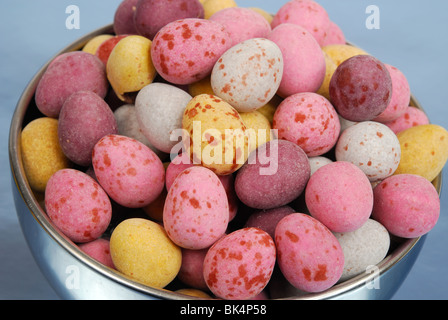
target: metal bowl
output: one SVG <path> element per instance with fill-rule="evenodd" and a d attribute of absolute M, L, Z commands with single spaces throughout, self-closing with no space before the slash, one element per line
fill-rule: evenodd
<path fill-rule="evenodd" d="M 57 230 L 42 208 L 42 195 L 33 193 L 26 179 L 20 151 L 20 136 L 22 128 L 30 121 L 38 116 L 34 102 L 34 94 L 36 87 L 48 64 L 48 62 L 32 79 L 25 89 L 16 107 L 11 123 L 9 141 L 9 154 L 11 170 L 11 180 L 15 205 L 20 224 L 28 245 L 40 269 L 51 285 L 62 299 L 143 299 L 158 300 L 200 299 L 174 292 L 173 290 L 152 288 L 134 281 L 115 270 L 108 268 L 85 254 L 70 240 Z M 390 251 L 386 258 L 375 267 L 372 272 L 361 274 L 320 293 L 291 296 L 279 296 L 280 299 L 390 299 L 406 278 L 420 252 L 426 237 L 423 236 L 415 239 L 393 239 Z M 93 36 L 114 32 L 111 24 L 88 34 L 70 45 L 57 54 L 81 49 Z M 432 182 L 440 194 L 442 183 L 441 174 Z M 417 100 L 412 95 L 410 104 L 423 110 Z"/>

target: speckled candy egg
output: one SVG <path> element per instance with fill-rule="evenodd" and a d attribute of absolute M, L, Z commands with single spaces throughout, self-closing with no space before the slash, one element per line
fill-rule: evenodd
<path fill-rule="evenodd" d="M 266 210 L 262 210 L 256 211 L 249 216 L 245 224 L 245 227 L 253 227 L 258 228 L 266 232 L 274 239 L 275 235 L 275 229 L 279 221 L 286 216 L 290 214 L 295 213 L 295 210 L 291 207 L 287 205 L 275 208 Z"/>
<path fill-rule="evenodd" d="M 309 157 L 318 156 L 328 152 L 336 144 L 340 131 L 340 125 L 338 115 L 329 101 L 322 96 L 315 93 L 297 93 L 286 98 L 278 107 L 274 115 L 273 122 L 273 128 L 278 130 L 278 138 L 287 140 L 297 144 L 302 148 Z"/>
<path fill-rule="evenodd" d="M 171 134 L 174 130 L 182 128 L 182 119 L 184 110 L 188 103 L 192 98 L 188 93 L 183 90 L 169 84 L 161 83 L 153 83 L 146 86 L 140 90 L 136 98 L 135 103 L 136 113 L 139 126 L 150 143 L 160 150 L 166 153 L 170 153 L 174 145 L 178 143 L 177 137 L 171 138 Z"/>
<path fill-rule="evenodd" d="M 98 183 L 85 173 L 74 169 L 62 169 L 53 174 L 47 184 L 45 191 L 45 208 L 49 217 L 61 232 L 74 242 L 81 243 L 92 241 L 100 237 L 106 230 L 110 222 L 112 213 L 112 209 L 110 201 L 107 195 Z"/>
<path fill-rule="evenodd" d="M 267 38 L 277 44 L 281 50 L 283 57 L 284 68 L 283 75 L 277 94 L 284 98 L 293 94 L 303 92 L 316 92 L 322 84 L 325 77 L 326 69 L 326 65 L 324 55 L 319 45 L 311 34 L 304 28 L 295 24 L 285 23 L 274 28 Z"/>
<path fill-rule="evenodd" d="M 378 222 L 372 219 L 368 219 L 361 227 L 351 232 L 334 234 L 342 248 L 344 255 L 344 270 L 339 282 L 342 282 L 362 273 L 368 272 L 370 267 L 376 265 L 386 257 L 390 246 L 390 236 L 388 230 Z"/>
<path fill-rule="evenodd" d="M 401 148 L 401 160 L 394 174 L 401 174 L 405 173 L 421 175 L 430 181 L 434 180 L 443 168 L 448 158 L 448 134 L 447 130 L 440 126 L 435 124 L 428 124 L 414 127 L 404 130 L 397 135 Z"/>
<path fill-rule="evenodd" d="M 200 164 L 205 167 L 210 169 L 218 175 L 225 175 L 233 173 L 241 167 L 247 159 L 248 155 L 248 138 L 246 135 L 246 127 L 239 113 L 228 103 L 214 95 L 203 94 L 195 97 L 189 102 L 185 110 L 182 122 L 182 126 L 185 136 L 183 139 L 185 146 L 186 154 L 190 154 L 191 161 L 195 164 Z"/>
<path fill-rule="evenodd" d="M 307 292 L 321 292 L 333 286 L 340 278 L 342 274 L 344 265 L 344 257 L 342 249 L 335 236 L 323 224 L 313 217 L 300 213 L 295 213 L 284 217 L 277 225 L 275 232 L 275 241 L 277 249 L 277 262 L 283 275 L 294 287 Z"/>
<path fill-rule="evenodd" d="M 96 177 L 98 181 L 112 199 L 122 206 L 134 208 L 145 206 L 157 198 L 162 191 L 164 186 L 165 170 L 161 161 L 151 149 L 135 139 L 124 136 L 111 134 L 113 135 L 107 135 L 98 141 L 93 150 L 92 163 Z"/>
<path fill-rule="evenodd" d="M 150 52 L 152 47 L 152 41 L 146 38 L 138 35 L 131 35 L 124 38 L 116 44 L 108 59 L 106 68 L 107 72 L 107 77 L 115 93 L 120 100 L 129 102 L 133 100 L 133 95 L 142 88 L 152 82 L 156 76 L 156 72 Z"/>
<path fill-rule="evenodd" d="M 415 126 L 429 124 L 429 120 L 425 112 L 417 108 L 412 106 L 408 106 L 404 114 L 398 118 L 392 121 L 385 123 L 385 125 L 389 127 L 395 134 Z"/>
<path fill-rule="evenodd" d="M 271 26 L 274 28 L 281 24 L 287 23 L 296 24 L 304 28 L 309 31 L 320 45 L 324 44 L 326 33 L 330 26 L 330 19 L 327 12 L 321 5 L 314 1 L 310 0 L 296 0 L 288 2 L 281 7 L 274 16 Z"/>
<path fill-rule="evenodd" d="M 267 20 L 263 16 L 248 8 L 238 7 L 229 7 L 231 8 L 226 8 L 212 15 L 209 19 L 217 22 L 223 25 L 230 34 L 232 40 L 234 45 L 249 39 L 256 38 L 266 38 L 271 31 L 271 27 Z"/>
<path fill-rule="evenodd" d="M 310 167 L 308 158 L 303 150 L 295 144 L 286 140 L 272 140 L 258 148 L 256 152 L 252 152 L 246 164 L 237 172 L 235 180 L 235 190 L 238 197 L 243 203 L 252 208 L 261 209 L 270 209 L 285 205 L 297 198 L 303 191 L 310 175 Z"/>
<path fill-rule="evenodd" d="M 310 166 L 311 170 L 311 175 L 315 172 L 321 167 L 325 165 L 333 162 L 332 160 L 326 157 L 322 156 L 318 156 L 314 157 L 309 157 Z"/>
<path fill-rule="evenodd" d="M 280 48 L 273 42 L 267 39 L 257 38 L 244 41 L 232 47 L 221 56 L 213 68 L 211 76 L 211 85 L 215 94 L 230 104 L 240 112 L 248 112 L 253 111 L 263 106 L 270 101 L 277 91 L 283 74 L 283 58 Z"/>
<path fill-rule="evenodd" d="M 233 0 L 202 0 L 202 2 L 204 9 L 204 17 L 205 19 L 209 19 L 212 15 L 218 12 L 227 8 L 236 7 L 237 7 L 237 3 Z"/>
<path fill-rule="evenodd" d="M 203 270 L 205 280 L 210 290 L 218 297 L 225 299 L 239 300 L 252 298 L 260 293 L 268 283 L 272 274 L 275 265 L 276 257 L 276 248 L 273 239 L 265 232 L 257 228 L 244 228 L 233 232 L 217 241 L 209 250 L 205 258 Z"/>
<path fill-rule="evenodd" d="M 346 40 L 345 35 L 343 31 L 340 26 L 333 21 L 330 21 L 329 27 L 326 32 L 325 36 L 322 43 L 321 44 L 322 47 L 330 45 L 344 45 L 346 44 Z"/>
<path fill-rule="evenodd" d="M 263 114 L 256 110 L 251 112 L 241 112 L 240 115 L 244 122 L 246 126 L 249 133 L 249 147 L 251 151 L 257 148 L 261 145 L 273 139 L 277 138 L 274 130 L 272 130 L 272 127 L 268 119 Z"/>
<path fill-rule="evenodd" d="M 319 168 L 310 178 L 306 187 L 305 194 L 306 205 L 311 215 L 322 223 L 333 232 L 350 232 L 355 230 L 364 224 L 371 214 L 373 203 L 373 194 L 371 184 L 363 172 L 357 167 L 349 162 L 341 161 L 337 161 Z"/>
<path fill-rule="evenodd" d="M 174 84 L 190 84 L 200 80 L 210 74 L 215 63 L 219 58 L 232 44 L 230 37 L 222 25 L 214 21 L 191 18 L 172 22 L 163 27 L 154 38 L 154 43 L 151 49 L 151 55 L 157 72 L 166 80 Z"/>
<path fill-rule="evenodd" d="M 110 241 L 110 249 L 112 259 L 117 270 L 137 281 L 146 285 L 158 288 L 162 288 L 169 284 L 176 276 L 180 269 L 182 257 L 182 253 L 180 248 L 172 242 L 161 225 L 146 219 L 136 218 L 131 218 L 123 221 L 113 230 Z"/>
<path fill-rule="evenodd" d="M 229 220 L 229 210 L 226 192 L 218 177 L 210 170 L 201 166 L 196 166 L 184 170 L 179 174 L 170 188 L 166 199 L 163 214 L 163 223 L 168 235 L 175 243 L 184 248 L 193 249 L 202 249 L 210 246 L 223 235 L 226 230 Z"/>
<path fill-rule="evenodd" d="M 79 247 L 80 249 L 92 258 L 98 261 L 106 266 L 110 268 L 115 269 L 111 256 L 110 251 L 110 243 L 108 239 L 103 238 L 99 238 L 92 241 L 85 243 L 80 244 Z"/>
<path fill-rule="evenodd" d="M 122 0 L 121 2 L 115 11 L 114 16 L 113 25 L 114 31 L 116 35 L 125 34 L 138 34 L 138 33 L 135 27 L 134 20 L 134 15 L 137 4 L 139 0 Z"/>
<path fill-rule="evenodd" d="M 401 157 L 401 150 L 400 143 L 393 131 L 383 124 L 371 121 L 364 121 L 353 125 L 343 131 L 336 145 L 335 153 L 337 161 L 347 161 L 352 163 L 362 170 L 372 182 L 381 180 L 393 174 L 399 165 Z"/>
<path fill-rule="evenodd" d="M 206 255 L 209 248 L 199 249 L 201 250 L 195 250 L 182 248 L 182 263 L 178 275 L 179 280 L 185 284 L 193 288 L 204 290 L 208 290 L 208 288 L 204 278 L 203 271 L 203 263 Z"/>
<path fill-rule="evenodd" d="M 440 201 L 438 193 L 433 184 L 426 179 L 420 176 L 412 174 L 400 174 L 389 177 L 383 181 L 374 188 L 374 194 L 375 200 L 372 214 L 372 218 L 384 225 L 390 233 L 399 237 L 408 238 L 415 238 L 423 235 L 429 232 L 437 223 L 440 213 Z"/>
<path fill-rule="evenodd" d="M 362 49 L 348 44 L 334 44 L 330 45 L 327 45 L 323 47 L 322 48 L 323 52 L 327 54 L 336 64 L 338 67 L 341 63 L 350 58 L 357 55 L 368 55 L 368 53 Z"/>

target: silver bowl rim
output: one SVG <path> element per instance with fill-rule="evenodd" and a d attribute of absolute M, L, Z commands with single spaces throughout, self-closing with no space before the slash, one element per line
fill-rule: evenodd
<path fill-rule="evenodd" d="M 32 78 L 24 90 L 18 102 L 11 121 L 9 137 L 9 157 L 12 177 L 19 192 L 24 202 L 35 219 L 49 236 L 81 263 L 102 275 L 120 284 L 158 299 L 173 300 L 180 300 L 185 299 L 190 300 L 203 299 L 174 292 L 166 289 L 150 287 L 138 282 L 114 269 L 109 268 L 86 254 L 73 242 L 59 231 L 47 216 L 37 200 L 26 179 L 20 149 L 20 136 L 24 118 L 38 83 L 49 63 L 58 55 L 65 52 L 80 50 L 89 40 L 98 35 L 105 34 L 113 34 L 113 25 L 109 24 L 87 34 L 65 47 L 44 65 Z M 386 273 L 403 259 L 414 248 L 421 237 L 411 239 L 405 239 L 377 265 L 379 273 L 364 273 L 337 284 L 323 292 L 306 294 L 302 296 L 283 298 L 276 300 L 287 300 L 291 299 L 306 300 L 310 299 L 315 300 L 331 299 L 343 294 L 363 287 L 379 276 Z M 442 173 L 440 173 L 433 182 L 434 186 L 440 195 L 442 184 Z M 425 111 L 417 100 L 411 93 L 411 105 Z"/>

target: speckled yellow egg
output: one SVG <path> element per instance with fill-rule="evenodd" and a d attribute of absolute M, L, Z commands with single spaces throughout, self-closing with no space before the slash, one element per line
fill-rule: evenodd
<path fill-rule="evenodd" d="M 240 115 L 243 120 L 249 134 L 249 146 L 251 151 L 257 148 L 261 145 L 275 138 L 271 131 L 272 127 L 268 119 L 261 113 L 256 110 L 255 111 L 243 113 L 240 113 Z"/>
<path fill-rule="evenodd" d="M 336 64 L 338 66 L 347 59 L 357 55 L 368 55 L 368 53 L 362 49 L 359 48 L 351 45 L 345 44 L 336 44 L 332 45 L 328 45 L 323 47 L 322 49 Z"/>
<path fill-rule="evenodd" d="M 235 7 L 237 7 L 237 3 L 233 0 L 206 0 L 203 2 L 204 14 L 204 18 L 207 19 L 209 18 L 215 13 L 226 8 Z"/>
<path fill-rule="evenodd" d="M 49 178 L 58 170 L 70 167 L 71 163 L 64 154 L 59 144 L 58 131 L 58 120 L 53 118 L 45 117 L 36 119 L 29 123 L 23 128 L 21 136 L 21 151 L 25 173 L 31 188 L 35 191 L 44 192 Z"/>
<path fill-rule="evenodd" d="M 442 170 L 448 158 L 448 131 L 439 125 L 431 124 L 417 126 L 404 130 L 397 135 L 401 148 L 401 160 L 395 174 L 414 174 L 422 176 L 432 182 Z"/>
<path fill-rule="evenodd" d="M 184 113 L 182 121 L 183 137 L 185 153 L 190 155 L 190 159 L 193 164 L 199 164 L 211 170 L 218 175 L 225 175 L 233 173 L 243 165 L 248 156 L 248 136 L 246 131 L 246 127 L 239 113 L 228 103 L 216 96 L 207 94 L 202 94 L 195 97 L 188 103 Z"/>
<path fill-rule="evenodd" d="M 99 35 L 94 37 L 87 42 L 82 49 L 82 51 L 95 55 L 99 46 L 108 39 L 113 38 L 113 35 L 107 34 L 101 34 Z"/>
<path fill-rule="evenodd" d="M 202 298 L 206 299 L 210 299 L 212 298 L 210 295 L 203 291 L 198 289 L 191 288 L 188 288 L 184 289 L 180 289 L 176 290 L 176 292 L 182 294 L 194 297 Z"/>
<path fill-rule="evenodd" d="M 269 23 L 270 24 L 272 22 L 273 18 L 272 14 L 271 14 L 260 8 L 256 7 L 252 7 L 248 8 L 258 13 L 264 17 Z"/>
<path fill-rule="evenodd" d="M 327 99 L 330 100 L 329 89 L 330 82 L 333 75 L 333 74 L 337 68 L 336 64 L 333 60 L 328 54 L 324 52 L 325 61 L 326 65 L 326 72 L 324 80 L 321 86 L 318 90 L 317 93 L 323 96 Z"/>
<path fill-rule="evenodd" d="M 210 94 L 214 95 L 214 93 L 211 84 L 211 80 L 210 76 L 208 76 L 203 79 L 188 85 L 188 90 L 189 94 L 193 97 L 198 95 L 201 94 Z"/>
<path fill-rule="evenodd" d="M 279 105 L 283 100 L 284 99 L 277 95 L 275 95 L 267 104 L 260 108 L 255 111 L 257 111 L 261 113 L 268 119 L 272 126 L 273 121 L 273 117 L 277 108 Z"/>
<path fill-rule="evenodd" d="M 110 251 L 113 262 L 117 270 L 138 282 L 153 287 L 162 288 L 169 284 L 177 275 L 180 269 L 182 258 L 181 249 L 170 240 L 162 226 L 148 219 L 136 218 L 131 218 L 123 221 L 116 227 L 112 233 L 110 240 Z"/>
<path fill-rule="evenodd" d="M 150 53 L 152 41 L 147 38 L 137 35 L 132 35 L 124 38 L 118 42 L 110 54 L 107 64 L 107 77 L 114 91 L 120 100 L 127 101 L 127 95 L 135 94 L 139 90 L 153 81 L 156 75 L 156 71 Z"/>

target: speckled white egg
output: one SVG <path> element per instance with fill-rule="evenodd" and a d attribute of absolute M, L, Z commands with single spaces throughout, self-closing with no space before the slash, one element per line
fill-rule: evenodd
<path fill-rule="evenodd" d="M 371 182 L 382 180 L 394 173 L 400 163 L 401 151 L 399 140 L 393 131 L 385 125 L 374 121 L 365 121 L 354 124 L 343 131 L 336 145 L 335 153 L 337 161 L 345 161 L 350 162 L 359 167 L 367 176 Z"/>
<path fill-rule="evenodd" d="M 344 268 L 343 273 L 339 281 L 344 281 L 349 279 L 364 272 L 369 272 L 369 270 L 383 260 L 387 255 L 390 245 L 390 236 L 386 228 L 382 224 L 372 219 L 368 219 L 361 227 L 354 231 L 345 233 L 334 233 L 340 244 L 344 254 Z"/>
<path fill-rule="evenodd" d="M 170 153 L 171 150 L 179 141 L 174 138 L 170 138 L 171 134 L 174 130 L 182 128 L 182 119 L 184 110 L 188 103 L 192 98 L 187 92 L 173 85 L 162 83 L 151 83 L 140 90 L 136 98 L 135 103 L 136 113 L 140 128 L 150 143 L 163 152 Z"/>
<path fill-rule="evenodd" d="M 277 91 L 283 74 L 283 57 L 280 48 L 273 42 L 267 39 L 261 38 L 254 38 L 242 42 L 232 47 L 224 53 L 214 66 L 211 76 L 211 85 L 215 94 L 230 104 L 240 112 L 250 112 L 262 107 L 271 100 Z"/>
<path fill-rule="evenodd" d="M 332 160 L 326 157 L 322 156 L 316 156 L 314 157 L 309 157 L 309 161 L 311 170 L 311 175 L 321 167 L 325 165 L 333 162 Z"/>

